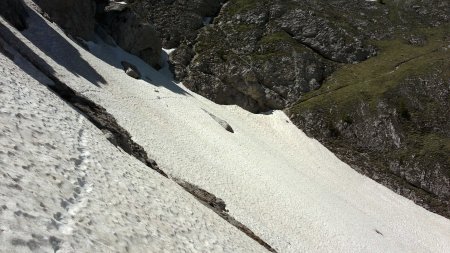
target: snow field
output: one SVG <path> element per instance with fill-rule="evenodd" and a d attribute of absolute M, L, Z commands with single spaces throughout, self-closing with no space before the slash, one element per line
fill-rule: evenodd
<path fill-rule="evenodd" d="M 27 46 L 31 48 L 53 68 L 57 76 L 71 87 L 107 109 L 160 166 L 166 173 L 195 184 L 223 199 L 232 216 L 247 226 L 280 252 L 447 252 L 450 247 L 450 221 L 438 215 L 431 213 L 356 172 L 341 161 L 317 141 L 309 138 L 292 124 L 283 112 L 275 111 L 265 115 L 252 114 L 236 106 L 219 106 L 173 82 L 170 77 L 153 69 L 137 58 L 118 48 L 107 45 L 101 41 L 88 42 L 89 52 L 66 38 L 60 30 L 37 15 L 32 15 L 29 29 L 21 34 L 13 31 Z M 129 77 L 121 70 L 120 63 L 123 59 L 137 66 L 144 80 L 136 80 Z M 234 133 L 226 132 L 206 111 L 226 121 L 234 128 Z M 136 182 L 136 187 L 148 187 L 146 181 Z M 97 163 L 105 168 L 106 159 Z M 91 149 L 88 157 L 98 157 L 99 153 L 94 156 Z M 113 207 L 112 212 L 122 212 Z M 111 201 L 117 197 L 111 194 Z M 119 182 L 123 175 L 116 178 Z"/>

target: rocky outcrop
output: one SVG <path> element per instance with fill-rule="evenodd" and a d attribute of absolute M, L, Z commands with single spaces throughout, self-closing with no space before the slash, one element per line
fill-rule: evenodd
<path fill-rule="evenodd" d="M 127 51 L 138 56 L 143 60 L 158 69 L 160 68 L 161 62 L 161 44 L 157 32 L 151 24 L 147 23 L 142 23 L 138 21 L 136 16 L 131 11 L 127 11 L 120 14 L 115 18 L 111 24 L 112 29 L 111 34 L 117 44 Z"/>
<path fill-rule="evenodd" d="M 66 0 L 62 1 L 48 0 L 35 0 L 42 10 L 52 21 L 56 23 L 68 33 L 76 37 L 80 37 L 86 40 L 92 39 L 94 35 L 95 19 L 95 3 L 91 0 Z"/>
<path fill-rule="evenodd" d="M 363 101 L 355 102 L 352 109 L 341 104 L 333 106 L 318 104 L 310 109 L 303 108 L 295 110 L 297 114 L 292 114 L 294 122 L 309 135 L 318 139 L 342 159 L 360 172 L 385 185 L 400 194 L 413 200 L 427 209 L 450 218 L 450 139 L 448 117 L 450 79 L 443 79 L 435 75 L 429 75 L 407 79 L 397 88 L 389 91 L 377 102 L 375 110 L 370 103 Z M 339 118 L 332 115 L 344 115 Z"/>
<path fill-rule="evenodd" d="M 66 1 L 44 0 L 35 0 L 41 9 L 43 14 L 62 28 L 69 34 L 76 38 L 81 38 L 85 40 L 90 40 L 94 38 L 96 24 L 99 23 L 106 32 L 115 40 L 116 44 L 131 53 L 138 56 L 146 62 L 156 68 L 160 68 L 161 62 L 161 43 L 158 34 L 153 25 L 142 19 L 131 10 L 128 3 L 121 1 L 93 0 L 70 0 Z"/>
<path fill-rule="evenodd" d="M 319 88 L 322 82 L 339 64 L 364 60 L 375 54 L 375 48 L 365 43 L 362 35 L 341 27 L 328 18 L 318 16 L 324 10 L 316 10 L 308 5 L 288 3 L 281 1 L 266 1 L 252 2 L 230 1 L 223 6 L 219 16 L 214 19 L 214 23 L 202 29 L 194 42 L 183 42 L 170 58 L 174 68 L 175 75 L 189 88 L 221 104 L 236 104 L 252 112 L 257 112 L 284 108 L 309 91 Z"/>
<path fill-rule="evenodd" d="M 351 63 L 365 60 L 376 53 L 375 48 L 369 45 L 365 45 L 363 41 L 363 36 L 356 33 L 351 33 L 331 20 L 319 16 L 313 11 L 307 9 L 293 8 L 280 15 L 275 21 L 280 28 L 291 36 L 301 44 L 309 48 L 324 58 L 334 61 L 344 63 Z"/>
<path fill-rule="evenodd" d="M 147 19 L 153 23 L 160 34 L 163 46 L 166 48 L 174 48 L 179 46 L 182 41 L 192 41 L 196 38 L 198 30 L 203 27 L 208 18 L 211 17 L 216 16 L 220 9 L 223 0 L 171 0 L 167 1 L 153 0 L 142 0 L 138 1 L 133 1 L 133 5 L 132 7 L 142 18 Z"/>
<path fill-rule="evenodd" d="M 321 89 L 308 95 L 286 111 L 294 123 L 309 135 L 319 140 L 346 162 L 359 171 L 430 210 L 450 218 L 450 124 L 449 120 L 450 96 L 450 77 L 448 72 L 450 51 L 447 47 L 449 43 L 446 33 L 448 27 L 430 29 L 421 35 L 429 42 L 419 45 L 406 40 L 391 41 L 383 45 L 380 55 L 366 62 L 341 69 L 334 73 Z"/>
<path fill-rule="evenodd" d="M 0 15 L 5 19 L 13 26 L 17 29 L 19 30 L 23 30 L 27 27 L 26 20 L 27 15 L 26 10 L 21 0 L 2 0 L 0 3 Z"/>
<path fill-rule="evenodd" d="M 158 34 L 153 25 L 139 18 L 134 11 L 131 10 L 128 5 L 121 2 L 109 2 L 107 4 L 100 2 L 98 8 L 97 17 L 103 27 L 113 38 L 117 44 L 125 50 L 133 54 L 138 56 L 143 60 L 158 69 L 161 67 L 161 42 Z"/>
<path fill-rule="evenodd" d="M 147 16 L 154 21 L 161 34 L 166 47 L 178 47 L 170 58 L 176 78 L 183 82 L 186 87 L 221 104 L 236 104 L 252 112 L 258 112 L 284 108 L 294 103 L 305 94 L 319 88 L 323 81 L 338 67 L 344 64 L 353 64 L 374 56 L 377 52 L 375 45 L 371 41 L 391 38 L 400 31 L 407 31 L 412 26 L 435 26 L 448 21 L 448 4 L 441 0 L 428 1 L 402 1 L 382 3 L 376 1 L 342 0 L 324 1 L 296 0 L 292 1 L 243 1 L 235 0 L 226 2 L 222 7 L 218 16 L 213 19 L 213 23 L 202 27 L 198 13 L 192 15 L 197 17 L 195 22 L 183 20 L 190 24 L 188 28 L 178 25 L 175 21 L 168 25 L 158 21 L 157 12 L 161 17 L 170 16 L 179 17 L 185 15 L 179 8 L 183 7 L 186 13 L 196 8 L 196 3 L 186 6 L 180 1 L 171 1 L 160 3 L 153 1 L 141 1 L 148 5 Z M 421 41 L 412 33 L 411 41 Z M 172 34 L 182 34 L 176 38 L 166 37 Z"/>

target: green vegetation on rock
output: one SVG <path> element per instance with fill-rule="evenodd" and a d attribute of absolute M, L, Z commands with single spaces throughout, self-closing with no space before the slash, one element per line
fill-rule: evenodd
<path fill-rule="evenodd" d="M 343 159 L 355 166 L 361 168 L 367 164 L 373 165 L 372 169 L 365 168 L 362 172 L 369 175 L 377 174 L 376 179 L 394 189 L 404 189 L 400 191 L 419 203 L 427 202 L 427 207 L 445 216 L 449 216 L 447 199 L 450 193 L 446 185 L 450 176 L 450 136 L 448 131 L 450 114 L 450 46 L 449 25 L 433 28 L 418 28 L 414 30 L 413 42 L 420 40 L 420 43 L 413 43 L 402 32 L 398 32 L 395 37 L 389 40 L 373 41 L 379 50 L 378 55 L 360 63 L 344 65 L 327 78 L 320 88 L 305 95 L 287 111 L 297 125 L 311 135 L 319 139 L 332 150 L 342 155 Z M 394 174 L 398 179 L 390 179 L 382 174 Z M 343 150 L 354 153 L 349 157 L 343 154 Z M 404 188 L 398 185 L 404 180 Z"/>
<path fill-rule="evenodd" d="M 374 41 L 374 44 L 378 46 L 379 50 L 378 55 L 358 64 L 346 65 L 335 72 L 326 80 L 320 89 L 311 92 L 302 97 L 290 110 L 295 113 L 298 110 L 310 107 L 345 103 L 354 104 L 352 100 L 361 100 L 373 102 L 375 107 L 378 97 L 391 88 L 397 85 L 410 76 L 424 74 L 436 67 L 440 68 L 447 66 L 450 70 L 450 65 L 449 61 L 450 57 L 449 41 L 444 40 L 449 27 L 442 27 L 437 29 L 431 29 L 421 30 L 421 34 L 426 36 L 426 44 L 422 46 L 415 46 L 400 38 L 382 41 Z M 449 71 L 441 73 L 446 76 L 450 76 Z"/>
<path fill-rule="evenodd" d="M 228 3 L 227 12 L 232 15 L 236 14 L 237 13 L 241 13 L 252 9 L 263 2 L 264 1 L 258 0 L 230 0 Z"/>

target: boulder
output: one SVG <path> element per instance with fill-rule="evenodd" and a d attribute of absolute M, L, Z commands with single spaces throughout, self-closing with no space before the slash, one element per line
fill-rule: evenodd
<path fill-rule="evenodd" d="M 232 127 L 224 120 L 207 111 L 203 109 L 209 116 L 213 119 L 222 127 L 227 131 L 233 133 L 234 133 L 234 131 Z"/>
<path fill-rule="evenodd" d="M 54 0 L 35 0 L 41 9 L 43 13 L 47 14 L 51 21 L 56 23 L 68 33 L 75 37 L 81 37 L 82 39 L 89 40 L 93 38 L 95 25 L 95 3 L 91 0 L 66 0 L 62 1 Z"/>
<path fill-rule="evenodd" d="M 126 74 L 131 77 L 136 79 L 140 79 L 141 77 L 141 75 L 137 67 L 130 63 L 125 61 L 122 61 L 121 63 Z"/>

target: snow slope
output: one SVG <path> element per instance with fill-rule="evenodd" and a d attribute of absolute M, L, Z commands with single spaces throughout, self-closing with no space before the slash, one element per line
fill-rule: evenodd
<path fill-rule="evenodd" d="M 16 58 L 17 66 L 0 53 L 0 165 L 2 177 L 0 184 L 0 252 L 171 252 L 263 252 L 265 249 L 220 218 L 210 210 L 202 205 L 175 183 L 161 176 L 121 150 L 116 148 L 107 141 L 103 133 L 82 116 L 45 87 L 26 74 L 23 69 L 37 75 L 30 66 L 24 66 L 23 60 Z"/>
<path fill-rule="evenodd" d="M 160 166 L 168 174 L 195 184 L 223 199 L 231 214 L 280 252 L 447 252 L 450 247 L 450 221 L 438 215 L 431 213 L 356 172 L 337 158 L 317 141 L 309 138 L 292 124 L 283 112 L 276 111 L 263 115 L 254 115 L 235 106 L 221 106 L 191 92 L 171 80 L 168 76 L 153 69 L 135 57 L 100 41 L 88 42 L 89 52 L 71 41 L 55 26 L 46 22 L 37 13 L 29 17 L 30 28 L 22 33 L 12 31 L 26 46 L 30 48 L 52 68 L 56 75 L 68 85 L 107 109 Z M 119 63 L 123 60 L 134 63 L 143 75 L 143 80 L 132 79 L 123 72 Z M 234 130 L 234 134 L 225 130 L 208 113 L 212 114 L 228 122 Z"/>

